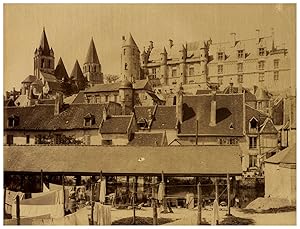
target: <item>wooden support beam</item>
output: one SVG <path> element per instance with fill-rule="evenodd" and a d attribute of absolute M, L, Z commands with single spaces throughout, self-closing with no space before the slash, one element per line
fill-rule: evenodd
<path fill-rule="evenodd" d="M 228 210 L 227 215 L 230 216 L 231 216 L 230 209 L 230 201 L 231 203 L 230 198 L 230 177 L 228 173 L 227 175 L 227 196 L 228 204 L 227 202 Z"/>
<path fill-rule="evenodd" d="M 43 170 L 41 170 L 41 176 L 40 174 L 41 178 L 40 180 L 41 184 L 40 183 L 41 186 L 41 192 L 43 192 Z"/>
<path fill-rule="evenodd" d="M 219 205 L 219 201 L 218 188 L 218 179 L 216 176 L 215 181 L 215 198 L 217 201 Z"/>
<path fill-rule="evenodd" d="M 66 203 L 65 196 L 65 188 L 64 177 L 64 173 L 61 177 L 62 181 L 63 191 L 63 207 L 65 211 L 65 201 Z M 65 212 L 64 210 L 64 214 L 65 216 Z"/>
<path fill-rule="evenodd" d="M 198 211 L 197 224 L 200 225 L 201 225 L 202 217 L 202 193 L 201 184 L 202 183 L 198 182 L 197 187 L 197 195 L 198 199 L 197 197 Z"/>
<path fill-rule="evenodd" d="M 16 197 L 16 211 L 17 225 L 20 225 L 20 198 L 18 194 Z"/>
<path fill-rule="evenodd" d="M 4 203 L 3 201 L 4 205 L 3 213 L 5 214 L 6 198 L 6 191 L 7 189 L 5 185 L 5 180 L 4 182 Z"/>
<path fill-rule="evenodd" d="M 162 178 L 162 182 L 164 185 L 164 189 L 163 194 L 164 192 L 162 203 L 163 201 L 163 213 L 168 213 L 167 205 L 166 194 L 166 184 L 164 178 L 164 173 L 163 170 L 161 174 Z"/>
<path fill-rule="evenodd" d="M 133 213 L 133 217 L 132 224 L 135 225 L 135 219 L 136 215 L 135 212 L 136 214 L 135 209 L 135 200 L 136 186 L 136 178 L 134 178 L 133 183 L 133 190 L 132 203 Z"/>
<path fill-rule="evenodd" d="M 152 177 L 152 200 L 153 216 L 153 225 L 157 225 L 158 224 L 157 211 L 157 206 L 155 197 L 156 193 L 156 181 L 155 177 Z"/>
<path fill-rule="evenodd" d="M 94 180 L 92 176 L 91 181 L 91 224 L 94 225 Z"/>

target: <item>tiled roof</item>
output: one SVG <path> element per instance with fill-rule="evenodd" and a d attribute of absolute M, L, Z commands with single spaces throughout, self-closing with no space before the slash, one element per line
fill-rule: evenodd
<path fill-rule="evenodd" d="M 143 118 L 145 119 L 149 119 L 149 116 L 152 116 L 148 114 L 151 113 L 152 115 L 155 107 L 156 106 L 135 106 L 134 108 L 135 118 L 136 116 L 136 121 L 138 121 Z"/>
<path fill-rule="evenodd" d="M 256 38 L 252 38 L 250 39 L 240 40 L 236 41 L 235 46 L 233 47 L 231 42 L 212 43 L 209 48 L 209 54 L 213 56 L 214 56 L 214 60 L 210 61 L 210 63 L 218 63 L 217 57 L 217 53 L 220 51 L 224 51 L 226 56 L 225 62 L 230 61 L 237 60 L 237 49 L 241 49 L 245 50 L 246 58 L 247 59 L 251 59 L 256 58 L 258 57 L 257 50 L 258 47 L 256 43 Z M 265 37 L 261 37 L 260 40 L 260 44 L 261 42 L 265 48 L 269 51 L 272 47 L 272 41 L 271 36 L 267 36 Z"/>
<path fill-rule="evenodd" d="M 100 133 L 103 134 L 126 134 L 130 125 L 132 121 L 133 116 L 131 115 L 122 115 L 118 116 L 112 116 L 107 119 L 108 120 L 103 121 L 103 122 L 100 128 Z"/>
<path fill-rule="evenodd" d="M 247 89 L 243 87 L 242 88 L 243 92 L 244 90 L 245 96 L 245 101 L 256 101 L 256 96 L 251 92 Z M 230 86 L 226 87 L 223 91 L 224 94 L 230 94 Z M 232 89 L 232 93 L 238 93 L 239 90 L 238 87 L 233 87 Z"/>
<path fill-rule="evenodd" d="M 184 147 L 172 146 L 162 147 L 108 146 L 12 146 L 8 147 L 4 147 L 3 164 L 3 168 L 5 172 L 31 172 L 40 173 L 42 168 L 45 173 L 58 172 L 69 174 L 75 173 L 86 174 L 99 174 L 99 170 L 102 170 L 103 174 L 133 175 L 137 174 L 150 175 L 159 175 L 163 172 L 168 175 L 204 175 L 211 176 L 224 175 L 228 173 L 233 175 L 242 173 L 241 162 L 241 157 L 242 152 L 239 146 L 188 146 Z"/>
<path fill-rule="evenodd" d="M 90 128 L 94 129 L 98 129 L 102 120 L 103 109 L 106 104 L 73 104 L 69 105 L 65 105 L 64 110 L 57 115 L 54 115 L 54 105 L 38 105 L 27 107 L 6 107 L 4 110 L 4 129 L 23 130 L 55 130 L 62 129 L 60 130 L 83 129 Z M 19 117 L 19 125 L 15 127 L 7 127 L 7 118 L 12 115 L 15 115 Z M 84 126 L 84 117 L 90 112 L 95 118 L 95 123 L 91 126 Z M 118 114 L 120 112 L 114 111 Z"/>
<path fill-rule="evenodd" d="M 270 118 L 266 118 L 264 122 L 261 126 L 260 131 L 261 134 L 277 134 L 278 132 L 273 123 L 271 119 Z"/>
<path fill-rule="evenodd" d="M 148 84 L 148 80 L 146 79 L 143 80 L 136 80 L 134 84 L 133 83 L 133 88 L 137 90 L 140 89 L 146 89 L 147 85 L 149 89 L 149 86 L 146 84 Z"/>
<path fill-rule="evenodd" d="M 92 87 L 85 90 L 84 92 L 103 92 L 118 91 L 120 86 L 120 83 L 118 82 L 116 83 L 100 84 L 96 84 Z"/>
<path fill-rule="evenodd" d="M 291 145 L 293 146 L 288 147 L 285 149 L 281 151 L 280 151 L 273 156 L 264 161 L 266 162 L 269 163 L 277 164 L 281 163 L 288 164 L 296 164 L 296 145 Z"/>
<path fill-rule="evenodd" d="M 23 83 L 31 83 L 35 81 L 36 79 L 37 81 L 37 77 L 33 75 L 29 75 L 29 76 L 25 78 L 22 82 Z"/>
<path fill-rule="evenodd" d="M 152 123 L 151 129 L 175 129 L 177 120 L 176 119 L 176 107 L 174 106 L 163 106 L 158 105 L 156 110 L 155 113 L 154 119 Z"/>
<path fill-rule="evenodd" d="M 210 120 L 210 109 L 212 97 L 211 95 L 183 96 L 183 122 L 181 126 L 181 130 L 180 134 L 196 135 L 196 120 L 198 115 L 198 134 L 201 135 L 233 136 L 243 136 L 243 94 L 218 95 L 217 93 L 216 98 L 216 104 L 217 108 L 216 115 L 216 126 L 209 126 Z M 232 124 L 233 128 L 229 128 Z"/>
<path fill-rule="evenodd" d="M 84 92 L 82 91 L 80 91 L 77 95 L 75 99 L 74 99 L 72 103 L 75 104 L 85 103 Z"/>
<path fill-rule="evenodd" d="M 41 71 L 40 72 L 43 77 L 44 77 L 45 81 L 50 82 L 57 82 L 57 80 L 55 76 L 56 75 L 51 74 Z"/>
<path fill-rule="evenodd" d="M 165 143 L 164 141 L 165 137 L 163 133 L 136 133 L 135 132 L 134 137 L 128 144 L 128 145 L 133 146 L 161 146 Z"/>
<path fill-rule="evenodd" d="M 47 83 L 49 87 L 50 91 L 62 91 L 62 90 L 61 86 L 59 82 L 54 82 L 48 81 Z"/>

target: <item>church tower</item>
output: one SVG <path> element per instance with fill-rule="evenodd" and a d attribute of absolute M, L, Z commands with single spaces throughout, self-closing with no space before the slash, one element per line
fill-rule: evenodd
<path fill-rule="evenodd" d="M 97 53 L 93 39 L 92 37 L 89 47 L 85 61 L 83 65 L 83 74 L 86 79 L 88 82 L 89 86 L 93 86 L 96 84 L 103 84 L 103 74 L 101 71 L 101 66 Z"/>
<path fill-rule="evenodd" d="M 43 30 L 41 38 L 39 47 L 37 48 L 36 49 L 34 53 L 34 76 L 36 76 L 39 80 L 40 78 L 40 71 L 49 73 L 53 74 L 54 70 L 54 62 L 55 58 L 54 57 L 54 53 L 52 47 L 50 49 L 48 42 L 45 30 L 45 28 L 43 28 Z"/>
<path fill-rule="evenodd" d="M 126 80 L 132 83 L 133 83 L 137 80 L 140 80 L 140 75 L 141 77 L 140 70 L 140 51 L 131 34 L 130 33 L 126 40 L 125 36 L 122 37 L 122 41 L 121 60 L 121 76 L 122 80 Z"/>

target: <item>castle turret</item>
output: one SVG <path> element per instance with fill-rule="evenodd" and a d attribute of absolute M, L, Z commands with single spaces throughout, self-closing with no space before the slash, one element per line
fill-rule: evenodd
<path fill-rule="evenodd" d="M 101 66 L 96 49 L 93 39 L 92 37 L 83 67 L 83 74 L 84 76 L 88 82 L 89 86 L 92 86 L 96 84 L 103 84 L 103 75 L 101 71 Z"/>
<path fill-rule="evenodd" d="M 53 73 L 54 71 L 54 60 L 55 60 L 54 56 L 54 52 L 52 48 L 50 50 L 45 30 L 45 28 L 43 28 L 43 32 L 42 32 L 40 44 L 38 48 L 36 50 L 35 48 L 34 57 L 34 76 L 36 76 L 39 80 L 40 76 L 40 71 L 49 73 Z"/>
<path fill-rule="evenodd" d="M 160 78 L 162 86 L 163 85 L 167 85 L 167 80 L 168 74 L 167 76 L 168 72 L 167 61 L 168 56 L 166 55 L 168 55 L 166 50 L 164 46 L 163 49 L 160 54 L 161 56 L 161 63 L 160 70 L 161 74 Z"/>
<path fill-rule="evenodd" d="M 122 114 L 126 114 L 126 111 L 134 109 L 133 108 L 133 88 L 132 83 L 125 79 L 121 83 L 119 89 L 120 102 L 122 107 Z"/>
<path fill-rule="evenodd" d="M 121 76 L 123 80 L 127 80 L 131 82 L 132 83 L 136 81 L 134 80 L 139 80 L 141 75 L 140 72 L 140 53 L 139 49 L 134 40 L 131 34 L 130 33 L 126 40 L 125 36 L 122 37 L 122 41 L 121 60 Z"/>
<path fill-rule="evenodd" d="M 183 93 L 183 88 L 182 84 L 180 84 L 176 95 L 176 113 L 177 125 L 178 125 L 182 124 L 183 120 L 183 97 L 184 91 Z"/>
<path fill-rule="evenodd" d="M 209 43 L 203 42 L 203 44 L 200 48 L 199 52 L 200 56 L 200 71 L 201 83 L 203 82 L 204 84 L 207 80 L 208 72 L 207 68 L 208 60 L 209 53 L 208 55 Z"/>

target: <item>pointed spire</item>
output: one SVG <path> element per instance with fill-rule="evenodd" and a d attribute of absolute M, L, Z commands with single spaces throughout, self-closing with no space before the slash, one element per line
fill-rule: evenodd
<path fill-rule="evenodd" d="M 62 80 L 67 81 L 69 79 L 68 74 L 65 67 L 63 62 L 62 59 L 63 58 L 60 58 L 56 67 L 55 70 L 54 74 L 58 80 Z"/>
<path fill-rule="evenodd" d="M 161 54 L 166 54 L 167 52 L 165 47 L 164 46 L 161 52 Z"/>
<path fill-rule="evenodd" d="M 48 42 L 45 30 L 45 27 L 43 27 L 43 31 L 41 37 L 40 43 L 40 47 L 42 51 L 42 54 L 45 55 L 49 55 L 50 53 L 49 45 Z"/>
<path fill-rule="evenodd" d="M 138 47 L 131 34 L 130 32 L 129 35 L 124 44 L 124 46 L 134 46 Z"/>
<path fill-rule="evenodd" d="M 76 61 L 73 68 L 72 73 L 71 72 L 70 78 L 75 81 L 75 83 L 77 86 L 79 90 L 84 90 L 85 88 L 85 79 L 79 64 L 78 60 L 76 60 Z"/>
<path fill-rule="evenodd" d="M 93 37 L 92 37 L 89 47 L 87 55 L 85 61 L 85 63 L 91 63 L 100 64 L 97 53 L 93 39 Z"/>

